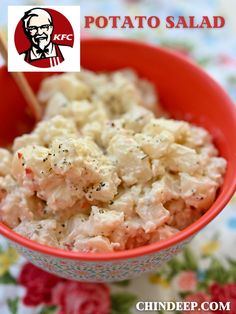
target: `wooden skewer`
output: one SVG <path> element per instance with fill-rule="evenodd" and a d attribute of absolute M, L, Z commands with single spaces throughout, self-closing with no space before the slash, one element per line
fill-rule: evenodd
<path fill-rule="evenodd" d="M 11 74 L 18 86 L 29 107 L 30 111 L 33 115 L 36 120 L 37 121 L 41 119 L 42 111 L 39 103 L 33 91 L 26 78 L 24 74 L 20 72 L 11 72 Z M 2 34 L 0 32 L 0 52 L 6 64 L 7 64 L 8 60 L 8 51 L 7 46 Z"/>

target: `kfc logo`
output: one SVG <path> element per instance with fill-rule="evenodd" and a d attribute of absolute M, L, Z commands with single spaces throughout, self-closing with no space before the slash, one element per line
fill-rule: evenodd
<path fill-rule="evenodd" d="M 80 71 L 80 39 L 79 28 L 80 14 L 79 7 L 46 7 L 40 7 L 10 6 L 8 19 L 9 27 L 9 62 L 8 67 L 9 71 L 60 71 Z M 20 8 L 22 13 L 18 21 L 14 18 L 19 16 L 19 10 L 15 8 Z M 14 35 L 12 37 L 12 30 L 15 23 Z M 76 16 L 76 11 L 77 9 L 78 15 Z M 16 59 L 16 52 L 18 55 Z"/>

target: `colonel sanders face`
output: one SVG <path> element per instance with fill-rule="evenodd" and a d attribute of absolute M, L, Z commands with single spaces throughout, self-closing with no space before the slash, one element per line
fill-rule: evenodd
<path fill-rule="evenodd" d="M 51 38 L 53 30 L 53 24 L 51 16 L 46 10 L 42 9 L 33 9 L 27 12 L 26 13 L 24 18 L 23 18 L 26 35 L 35 47 L 38 47 L 43 50 L 48 46 L 51 41 Z"/>

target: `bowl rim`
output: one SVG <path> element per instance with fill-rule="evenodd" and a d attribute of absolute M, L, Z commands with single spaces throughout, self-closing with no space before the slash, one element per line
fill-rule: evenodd
<path fill-rule="evenodd" d="M 0 233 L 11 241 L 17 244 L 36 252 L 48 255 L 51 257 L 61 258 L 69 260 L 74 260 L 92 262 L 108 262 L 118 260 L 124 260 L 136 258 L 146 255 L 159 252 L 169 248 L 193 236 L 217 216 L 224 208 L 233 195 L 236 189 L 236 178 L 222 196 L 221 194 L 215 201 L 207 212 L 195 222 L 175 235 L 167 239 L 159 241 L 155 243 L 132 249 L 123 251 L 104 253 L 87 253 L 67 251 L 38 243 L 28 239 L 18 234 L 4 224 L 0 222 Z M 80 42 L 91 43 L 107 43 L 129 45 L 138 47 L 147 48 L 167 54 L 171 57 L 179 60 L 187 65 L 200 75 L 204 77 L 207 82 L 211 83 L 221 96 L 225 98 L 225 104 L 231 112 L 236 124 L 236 112 L 234 104 L 228 95 L 218 83 L 197 65 L 178 52 L 152 44 L 137 40 L 130 39 L 102 37 L 90 37 L 88 38 L 82 38 Z"/>

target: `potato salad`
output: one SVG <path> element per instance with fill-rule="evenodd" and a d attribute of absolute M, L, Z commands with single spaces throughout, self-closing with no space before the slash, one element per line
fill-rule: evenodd
<path fill-rule="evenodd" d="M 183 121 L 171 120 L 160 105 L 153 85 L 146 80 L 140 78 L 132 70 L 126 69 L 109 73 L 99 73 L 83 70 L 79 73 L 67 73 L 48 77 L 42 83 L 37 97 L 44 108 L 44 116 L 31 133 L 16 138 L 10 150 L 0 148 L 0 215 L 1 221 L 16 232 L 27 238 L 42 244 L 62 249 L 83 252 L 111 252 L 131 249 L 166 239 L 182 230 L 197 220 L 210 208 L 223 181 L 226 165 L 225 159 L 220 157 L 209 133 L 204 129 Z"/>

